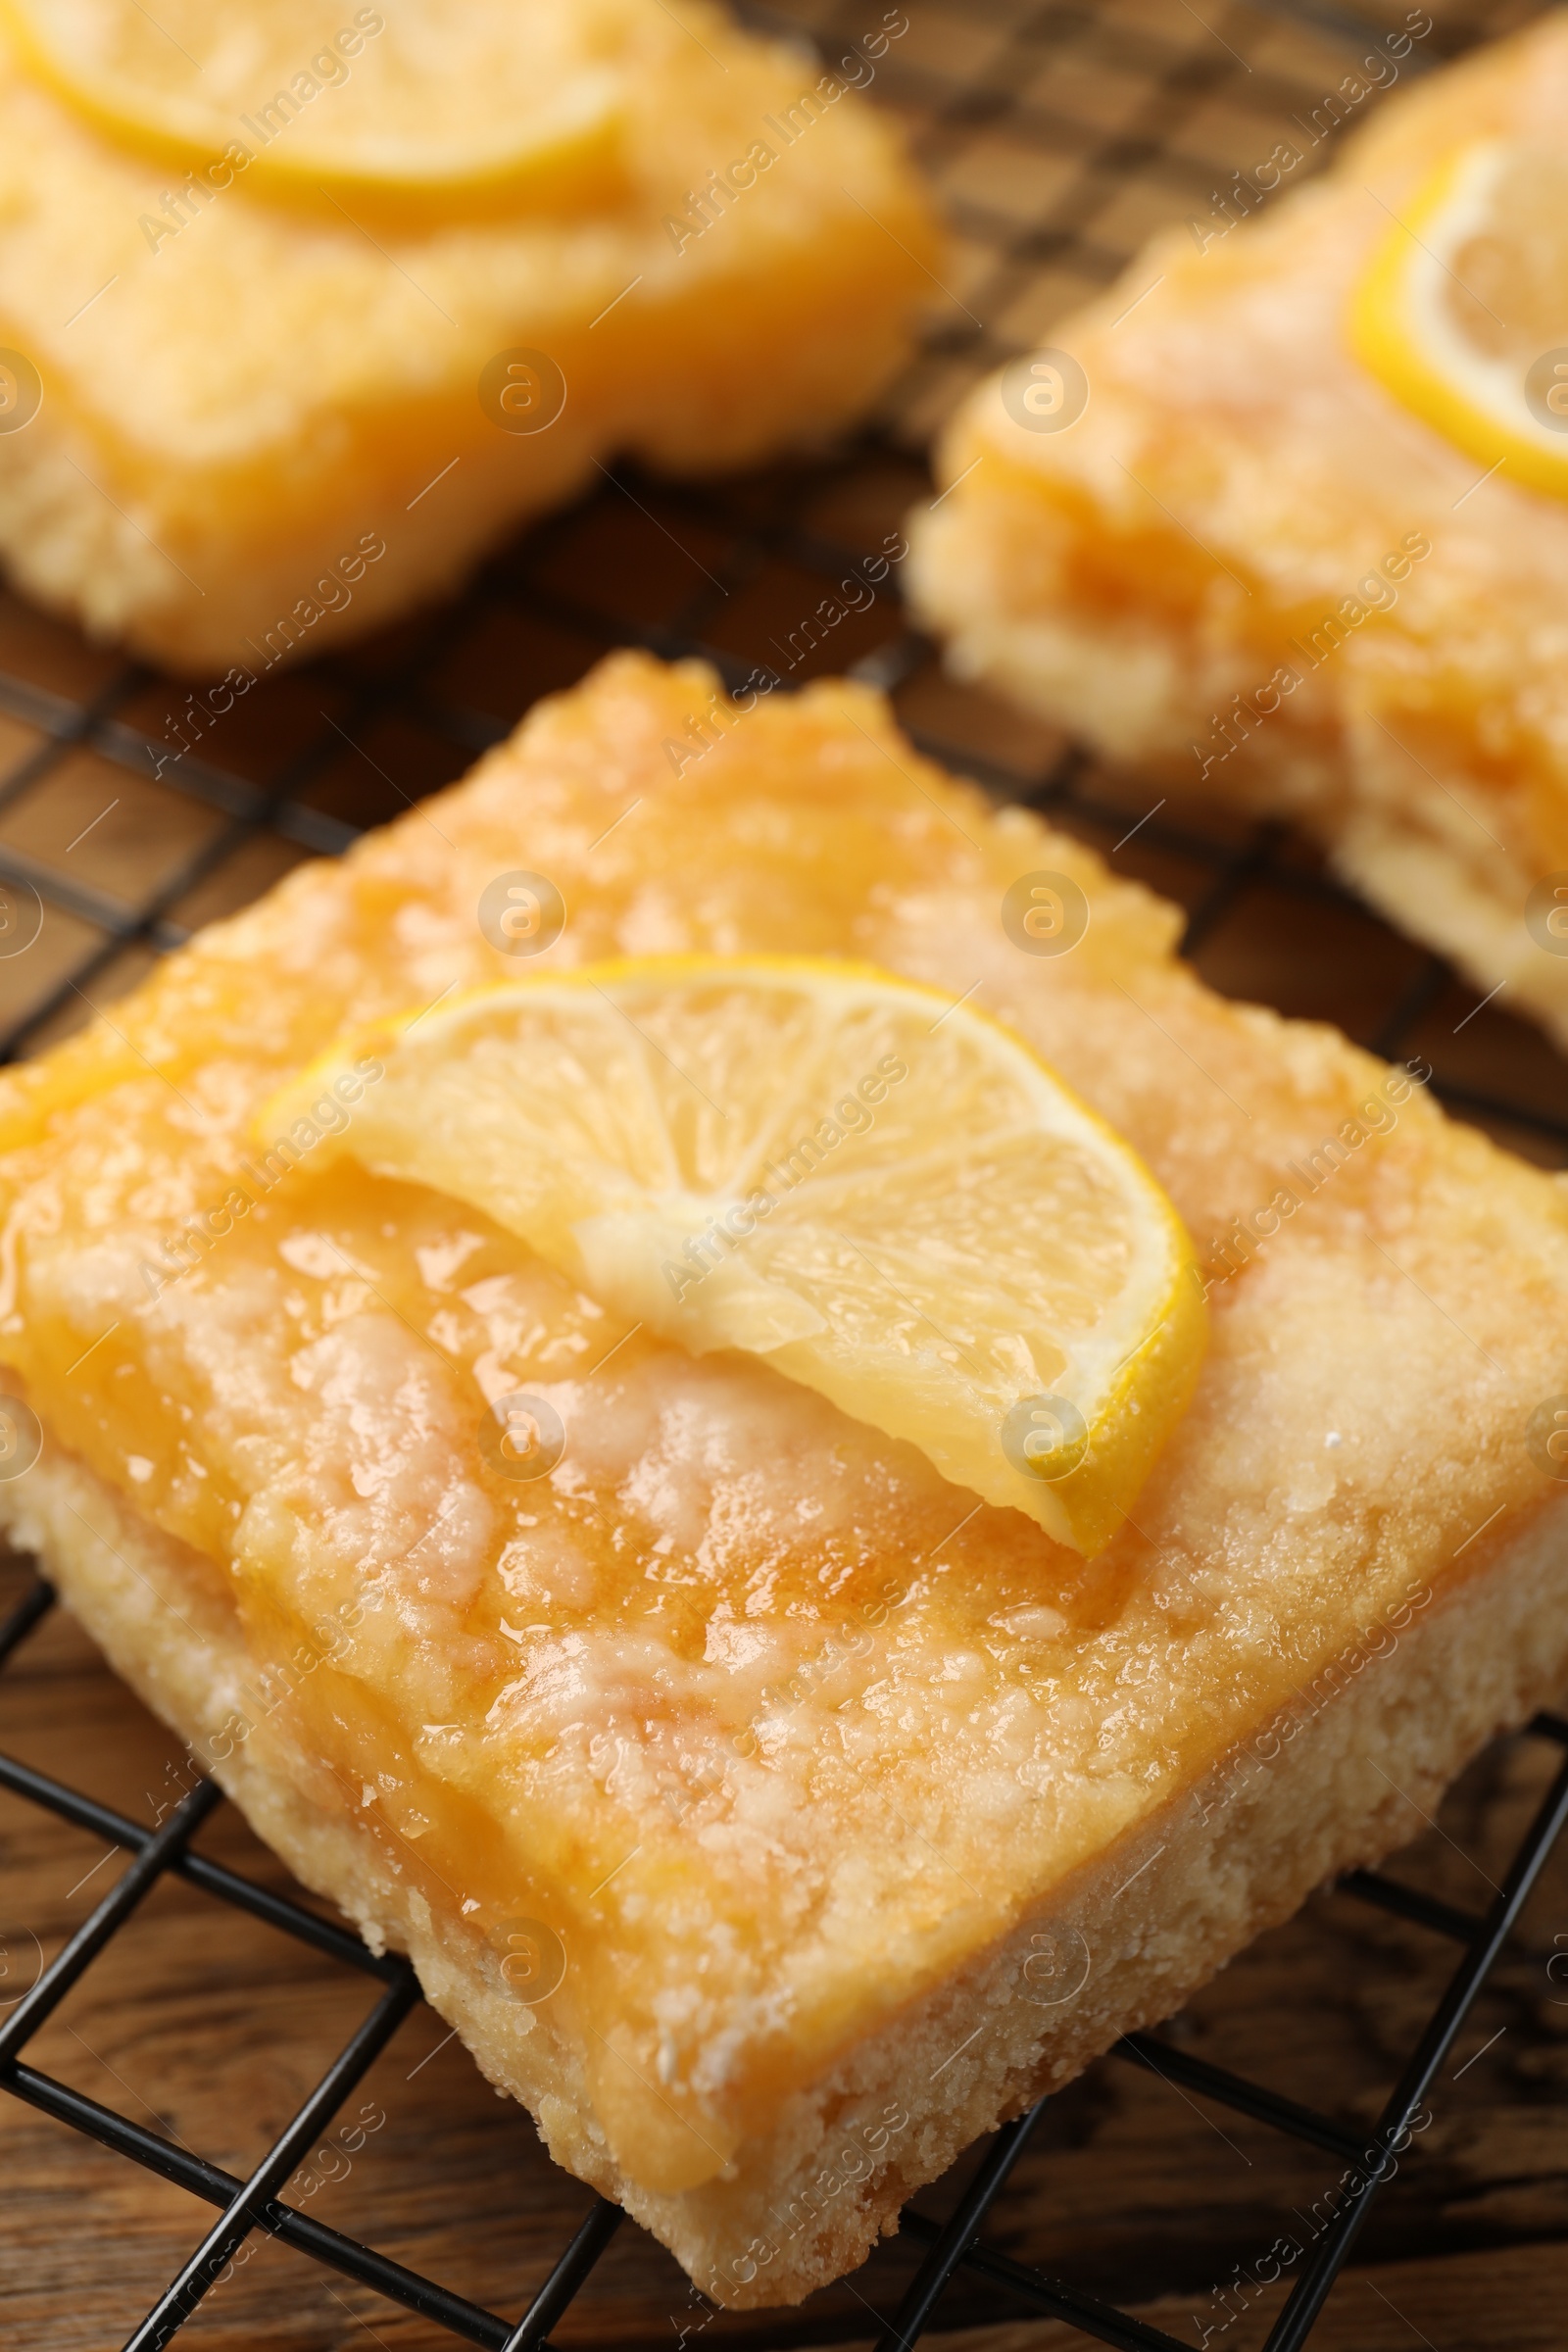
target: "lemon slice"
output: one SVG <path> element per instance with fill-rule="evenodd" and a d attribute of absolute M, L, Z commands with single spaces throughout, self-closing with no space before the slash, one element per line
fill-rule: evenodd
<path fill-rule="evenodd" d="M 1134 1153 L 1011 1032 L 968 1005 L 865 967 L 802 959 L 680 956 L 606 964 L 491 987 L 348 1041 L 269 1102 L 257 1129 L 267 1143 L 338 1127 L 330 1145 L 376 1172 L 426 1185 L 486 1211 L 615 1312 L 699 1353 L 731 1348 L 759 1355 L 858 1418 L 921 1448 L 947 1477 L 991 1501 L 1018 1506 L 1063 1543 L 1091 1554 L 1112 1536 L 1190 1394 L 1204 1348 L 1205 1316 L 1190 1242 L 1169 1200 Z M 311 1117 L 336 1082 L 351 1110 Z"/>
<path fill-rule="evenodd" d="M 1407 407 L 1486 466 L 1502 466 L 1509 480 L 1568 498 L 1568 152 L 1533 142 L 1496 138 L 1472 145 L 1445 162 L 1382 240 L 1350 301 L 1350 343 L 1363 364 Z"/>
<path fill-rule="evenodd" d="M 385 0 L 384 8 L 353 7 L 339 0 L 159 0 L 151 11 L 130 0 L 0 0 L 0 22 L 13 35 L 25 68 L 109 134 L 158 158 L 202 171 L 236 147 L 248 154 L 239 184 L 275 194 L 320 189 L 394 199 L 529 198 L 565 176 L 576 189 L 595 170 L 613 172 L 624 79 L 613 53 L 618 11 L 603 0 L 551 9 L 505 0 Z"/>

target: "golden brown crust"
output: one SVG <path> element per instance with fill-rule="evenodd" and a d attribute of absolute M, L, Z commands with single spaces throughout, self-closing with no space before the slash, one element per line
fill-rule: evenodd
<path fill-rule="evenodd" d="M 1350 1651 L 1284 1717 L 1223 1757 L 1054 1893 L 1054 1899 L 787 2103 L 768 2140 L 743 2144 L 724 2178 L 679 2196 L 652 2194 L 617 2167 L 595 2121 L 574 2037 L 557 2033 L 550 2003 L 519 2005 L 488 1942 L 431 1908 L 340 1804 L 322 1804 L 319 1768 L 273 1726 L 235 1745 L 230 1727 L 246 1705 L 249 1662 L 232 1614 L 213 1602 L 211 1575 L 73 1458 L 51 1451 L 43 1465 L 0 1494 L 0 1529 L 39 1558 L 74 1611 L 143 1698 L 178 1733 L 303 1882 L 340 1905 L 373 1945 L 408 1951 L 430 2002 L 458 2030 L 490 2081 L 529 2107 L 555 2159 L 625 2207 L 668 2246 L 711 2298 L 735 2308 L 796 2301 L 859 2263 L 915 2189 L 937 2177 L 969 2142 L 1068 2080 L 1123 2033 L 1159 2022 L 1259 1932 L 1289 1916 L 1317 1884 L 1403 1843 L 1458 1768 L 1492 1733 L 1524 1722 L 1568 1673 L 1568 1496 L 1554 1503 L 1441 1596 L 1418 1585 L 1391 1624 Z"/>

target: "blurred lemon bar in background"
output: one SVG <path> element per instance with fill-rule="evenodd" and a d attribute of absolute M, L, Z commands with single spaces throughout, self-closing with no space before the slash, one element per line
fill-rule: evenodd
<path fill-rule="evenodd" d="M 1177 791 L 1298 817 L 1326 843 L 1343 874 L 1404 930 L 1455 958 L 1477 984 L 1568 1041 L 1568 19 L 1555 14 L 1517 37 L 1386 99 L 1322 179 L 1298 187 L 1312 136 L 1307 126 L 1186 224 L 1161 233 L 1115 286 L 973 395 L 947 434 L 939 469 L 952 492 L 922 520 L 911 561 L 916 600 L 962 675 L 984 679 Z M 1341 117 L 1409 66 L 1431 21 L 1417 10 L 1344 85 Z"/>
<path fill-rule="evenodd" d="M 672 472 L 724 468 L 834 429 L 864 408 L 904 356 L 936 240 L 931 216 L 892 129 L 859 97 L 907 21 L 890 9 L 823 59 L 740 34 L 707 0 L 568 0 L 352 8 L 348 0 L 170 0 L 153 15 L 128 0 L 0 0 L 0 554 L 25 593 L 178 669 L 260 668 L 368 627 L 454 583 L 481 550 L 519 519 L 574 493 L 619 451 Z"/>

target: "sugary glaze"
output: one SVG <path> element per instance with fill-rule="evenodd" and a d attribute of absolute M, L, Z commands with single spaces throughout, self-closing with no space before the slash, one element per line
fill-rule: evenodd
<path fill-rule="evenodd" d="M 565 1953 L 555 2013 L 582 2042 L 594 2102 L 615 2154 L 638 2181 L 674 2190 L 711 2177 L 797 2086 L 991 1944 L 1061 1882 L 1300 1692 L 1351 1643 L 1394 1641 L 1412 1588 L 1477 1572 L 1556 1494 L 1526 1442 L 1536 1406 L 1568 1391 L 1568 1223 L 1557 1186 L 1494 1150 L 1332 1033 L 1217 1001 L 1170 957 L 1176 914 L 1022 811 L 997 813 L 911 752 L 873 694 L 831 684 L 719 721 L 710 673 L 622 655 L 548 705 L 466 784 L 201 938 L 89 1034 L 4 1081 L 0 1348 L 57 1441 L 205 1557 L 241 1611 L 261 1708 L 279 1707 L 321 1762 L 316 1801 L 368 1826 L 439 1913 L 469 1919 L 503 1951 L 542 1921 Z M 515 968 L 479 932 L 480 894 L 520 867 L 554 879 L 569 911 L 555 961 L 678 949 L 856 955 L 983 1001 L 1017 1025 L 1150 1159 L 1205 1251 L 1236 1216 L 1253 1236 L 1212 1290 L 1213 1343 L 1195 1402 L 1120 1539 L 1091 1565 L 760 1364 L 686 1357 L 618 1325 L 470 1210 L 310 1158 L 270 1185 L 247 1129 L 257 1103 L 344 1026 Z M 1002 930 L 1003 890 L 1043 867 L 1076 878 L 1093 908 L 1081 945 L 1054 958 L 1021 954 Z M 566 1452 L 547 1479 L 508 1480 L 482 1448 L 486 1398 L 542 1394 L 566 1425 Z M 688 721 L 709 711 L 709 749 L 692 759 Z"/>
<path fill-rule="evenodd" d="M 594 481 L 593 460 L 628 450 L 662 467 L 704 472 L 825 430 L 860 408 L 906 351 L 913 309 L 929 295 L 935 224 L 890 125 L 859 98 L 907 22 L 886 10 L 827 72 L 803 54 L 740 33 L 719 10 L 649 0 L 595 0 L 624 101 L 610 166 L 520 203 L 432 220 L 351 198 L 266 199 L 231 171 L 192 192 L 179 172 L 115 143 L 23 73 L 0 30 L 0 345 L 22 350 L 43 377 L 44 405 L 0 466 L 0 542 L 32 595 L 83 611 L 94 629 L 127 631 L 179 669 L 267 666 L 294 636 L 314 650 L 444 580 L 511 519 Z M 544 354 L 565 386 L 559 417 L 536 432 L 514 432 L 480 403 L 486 367 L 516 352 Z M 378 537 L 385 555 L 356 560 Z"/>
<path fill-rule="evenodd" d="M 1555 12 L 1520 37 L 1394 96 L 1319 182 L 1302 187 L 1310 134 L 1245 161 L 1252 176 L 1231 207 L 1195 205 L 1193 222 L 1160 235 L 1106 296 L 1052 330 L 1089 377 L 1088 409 L 1067 430 L 1032 431 L 1007 413 L 995 378 L 969 402 L 949 433 L 941 467 L 958 486 L 925 523 L 915 547 L 916 591 L 968 673 L 985 675 L 1178 788 L 1303 812 L 1399 922 L 1454 950 L 1568 1025 L 1568 968 L 1542 955 L 1519 919 L 1532 882 L 1568 865 L 1568 502 L 1513 484 L 1402 407 L 1350 354 L 1345 318 L 1366 263 L 1441 159 L 1499 132 L 1560 147 L 1568 88 L 1568 21 Z M 1334 105 L 1351 119 L 1373 84 L 1360 74 Z"/>

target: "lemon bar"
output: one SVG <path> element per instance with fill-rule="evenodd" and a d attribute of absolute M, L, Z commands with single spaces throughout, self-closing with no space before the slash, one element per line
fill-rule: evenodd
<path fill-rule="evenodd" d="M 402 1950 L 493 2082 L 526 2103 L 555 2157 L 639 2217 L 718 2301 L 787 2303 L 847 2270 L 965 2144 L 1184 1995 L 1331 1873 L 1400 1843 L 1475 1747 L 1550 1693 L 1568 1663 L 1568 1207 L 1559 1187 L 1441 1113 L 1416 1068 L 1389 1069 L 1328 1030 L 1217 999 L 1172 955 L 1179 914 L 1022 809 L 1000 809 L 915 754 L 875 693 L 845 681 L 730 701 L 709 669 L 621 654 L 535 711 L 466 781 L 195 939 L 106 1019 L 0 1083 L 0 1349 L 9 1386 L 0 1524 L 46 1568 L 112 1660 L 306 1883 Z M 1041 1055 L 1153 1170 L 1195 1240 L 1212 1333 L 1193 1396 L 1115 1538 L 1091 1558 L 753 1352 L 689 1352 L 604 1304 L 454 1190 L 366 1168 L 346 1151 L 389 1065 L 338 1042 L 396 1015 L 407 1031 L 525 969 L 571 978 L 618 956 L 808 957 L 917 982 L 933 1011 L 977 1004 Z M 266 1109 L 313 1064 L 310 1112 Z"/>
<path fill-rule="evenodd" d="M 1020 360 L 979 388 L 950 428 L 940 465 L 950 494 L 923 519 L 913 559 L 916 599 L 962 675 L 987 679 L 1173 793 L 1214 798 L 1298 818 L 1325 842 L 1343 874 L 1395 921 L 1568 1042 L 1568 719 L 1562 618 L 1568 556 L 1568 245 L 1563 236 L 1568 21 L 1556 12 L 1517 37 L 1386 99 L 1323 177 L 1303 185 L 1313 145 L 1408 66 L 1425 18 L 1417 10 L 1332 100 L 1144 253 L 1110 291 L 1053 330 L 1053 350 Z"/>
<path fill-rule="evenodd" d="M 831 431 L 860 412 L 904 357 L 935 246 L 932 217 L 891 127 L 862 97 L 907 20 L 889 9 L 825 61 L 740 33 L 705 0 L 557 0 L 556 6 L 322 10 L 307 0 L 251 0 L 219 16 L 192 0 L 150 14 L 126 0 L 6 0 L 0 11 L 0 555 L 26 594 L 182 672 L 262 671 L 358 633 L 453 585 L 483 549 L 521 519 L 579 491 L 621 452 L 668 473 L 707 473 Z"/>

